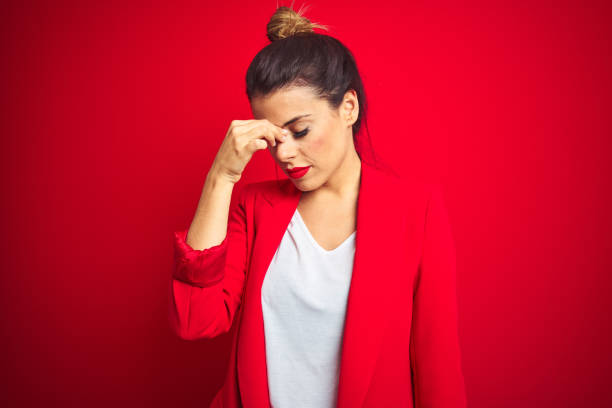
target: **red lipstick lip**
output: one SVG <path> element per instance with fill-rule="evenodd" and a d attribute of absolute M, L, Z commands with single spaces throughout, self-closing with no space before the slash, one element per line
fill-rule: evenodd
<path fill-rule="evenodd" d="M 290 170 L 288 168 L 287 171 L 290 177 L 295 178 L 300 178 L 305 175 L 311 166 L 308 166 L 304 167 L 296 167 Z"/>

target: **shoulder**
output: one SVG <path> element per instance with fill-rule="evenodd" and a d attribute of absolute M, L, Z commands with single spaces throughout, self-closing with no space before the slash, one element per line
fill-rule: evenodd
<path fill-rule="evenodd" d="M 370 167 L 370 173 L 375 181 L 372 185 L 376 185 L 377 195 L 381 202 L 385 202 L 388 205 L 398 205 L 397 210 L 415 216 L 424 222 L 428 215 L 442 213 L 446 213 L 446 202 L 442 182 L 435 178 L 427 177 L 423 174 L 405 173 L 399 173 L 378 168 Z"/>
<path fill-rule="evenodd" d="M 285 179 L 281 180 L 273 179 L 269 179 L 267 180 L 252 182 L 244 185 L 243 188 L 246 194 L 257 194 L 275 192 L 280 189 L 285 188 L 285 185 L 291 180 Z"/>
<path fill-rule="evenodd" d="M 419 175 L 408 173 L 396 174 L 398 173 L 383 170 L 375 169 L 374 174 L 377 179 L 377 183 L 383 185 L 385 190 L 392 191 L 390 199 L 397 199 L 404 203 L 409 202 L 414 204 L 418 207 L 426 204 L 431 196 L 433 191 L 439 189 L 439 183 L 426 179 Z"/>
<path fill-rule="evenodd" d="M 362 164 L 370 176 L 374 179 L 376 184 L 382 184 L 386 187 L 390 187 L 394 190 L 398 189 L 411 192 L 412 193 L 422 194 L 431 189 L 431 182 L 428 182 L 419 175 L 406 172 L 396 172 L 392 167 L 378 165 L 366 162 L 362 162 Z"/>
<path fill-rule="evenodd" d="M 276 195 L 285 193 L 289 188 L 288 183 L 292 182 L 288 179 L 279 180 L 275 179 L 270 179 L 261 181 L 247 183 L 242 186 L 239 192 L 239 200 L 250 201 L 256 200 L 261 197 L 269 200 Z"/>

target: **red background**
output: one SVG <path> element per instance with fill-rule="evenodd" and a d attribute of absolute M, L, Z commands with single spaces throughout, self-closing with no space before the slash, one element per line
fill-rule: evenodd
<path fill-rule="evenodd" d="M 252 119 L 244 90 L 244 76 L 251 58 L 266 44 L 265 25 L 276 7 L 276 0 L 252 2 L 58 2 L 19 1 L 4 5 L 0 23 L 1 55 L 2 282 L 1 289 L 3 372 L 0 394 L 6 407 L 39 404 L 50 406 L 206 406 L 224 379 L 230 336 L 195 342 L 182 341 L 168 329 L 167 299 L 172 257 L 172 232 L 190 225 L 206 173 L 232 119 Z M 362 73 L 371 106 L 369 125 L 375 149 L 398 170 L 441 178 L 457 247 L 460 335 L 469 406 L 473 407 L 610 407 L 611 260 L 610 174 L 611 14 L 607 2 L 580 1 L 456 2 L 388 1 L 377 6 L 368 1 L 312 1 L 307 17 L 324 24 L 353 51 Z M 240 183 L 275 177 L 274 164 L 266 150 L 255 155 Z"/>

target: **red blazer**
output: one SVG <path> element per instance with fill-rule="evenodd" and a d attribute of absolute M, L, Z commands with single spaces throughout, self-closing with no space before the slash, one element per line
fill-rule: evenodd
<path fill-rule="evenodd" d="M 337 408 L 376 407 L 458 408 L 467 406 L 458 337 L 456 290 L 455 247 L 439 185 L 392 176 L 362 161 L 361 179 L 358 201 L 355 258 L 349 293 L 341 354 Z M 175 260 L 170 288 L 169 317 L 172 328 L 180 338 L 188 340 L 211 338 L 229 331 L 236 318 L 238 326 L 234 333 L 227 377 L 209 407 L 270 407 L 265 350 L 261 292 L 264 276 L 299 201 L 301 193 L 290 180 L 284 179 L 280 189 L 275 179 L 245 185 L 229 214 L 227 237 L 219 245 L 203 250 L 193 250 L 185 241 L 187 230 L 175 232 Z"/>

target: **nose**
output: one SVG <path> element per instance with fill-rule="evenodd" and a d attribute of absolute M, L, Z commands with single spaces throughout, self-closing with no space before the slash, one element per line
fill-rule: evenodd
<path fill-rule="evenodd" d="M 275 149 L 274 153 L 279 162 L 288 162 L 295 157 L 297 147 L 295 142 L 291 136 L 287 136 L 286 140 L 282 142 L 277 140 L 276 146 L 270 149 Z"/>

